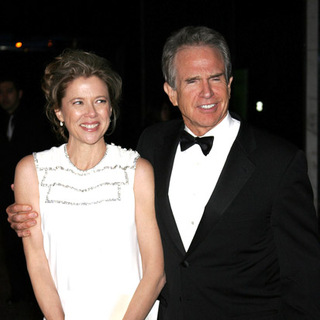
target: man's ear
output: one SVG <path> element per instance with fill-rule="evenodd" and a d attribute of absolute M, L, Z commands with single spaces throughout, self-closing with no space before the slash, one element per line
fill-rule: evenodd
<path fill-rule="evenodd" d="M 230 77 L 228 85 L 228 91 L 229 99 L 231 96 L 231 86 L 233 79 L 233 77 Z"/>
<path fill-rule="evenodd" d="M 177 91 L 170 86 L 166 81 L 164 84 L 164 90 L 168 96 L 173 106 L 178 106 L 177 95 Z"/>

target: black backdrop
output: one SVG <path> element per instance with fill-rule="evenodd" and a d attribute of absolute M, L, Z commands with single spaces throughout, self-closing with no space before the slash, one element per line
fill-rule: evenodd
<path fill-rule="evenodd" d="M 9 69 L 20 74 L 24 81 L 25 100 L 34 106 L 43 107 L 43 100 L 40 88 L 40 81 L 44 67 L 48 61 L 68 46 L 93 51 L 108 58 L 122 77 L 124 82 L 121 116 L 116 132 L 109 140 L 127 147 L 135 147 L 139 135 L 145 126 L 157 120 L 155 116 L 163 103 L 169 103 L 162 89 L 163 83 L 160 63 L 162 47 L 167 36 L 173 31 L 185 25 L 206 25 L 223 33 L 229 43 L 233 59 L 234 78 L 232 90 L 231 109 L 239 113 L 252 123 L 285 137 L 304 149 L 305 113 L 305 43 L 306 33 L 305 0 L 279 1 L 199 0 L 195 1 L 142 0 L 126 3 L 119 1 L 105 1 L 103 7 L 94 1 L 84 6 L 75 1 L 38 5 L 26 2 L 17 4 L 13 2 L 1 5 L 0 18 L 0 72 Z M 258 113 L 255 109 L 257 100 L 264 102 L 264 112 Z M 9 49 L 18 40 L 24 44 L 20 49 Z M 49 39 L 53 46 L 47 46 Z"/>

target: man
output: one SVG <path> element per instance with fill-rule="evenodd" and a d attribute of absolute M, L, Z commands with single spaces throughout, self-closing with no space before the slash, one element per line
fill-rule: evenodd
<path fill-rule="evenodd" d="M 167 283 L 160 296 L 159 319 L 176 320 L 236 319 L 241 320 L 320 319 L 320 245 L 311 186 L 307 174 L 305 155 L 295 147 L 284 141 L 254 129 L 228 111 L 232 79 L 229 49 L 224 39 L 219 33 L 205 27 L 185 27 L 170 37 L 164 46 L 162 64 L 165 80 L 164 89 L 173 105 L 179 108 L 183 121 L 177 120 L 160 123 L 146 129 L 141 136 L 138 145 L 138 151 L 154 165 L 156 192 L 156 212 L 163 243 Z M 23 212 L 18 216 L 12 213 L 27 209 L 18 205 L 8 208 L 9 220 L 20 236 L 28 235 L 32 219 L 19 225 L 18 222 L 32 217 Z"/>

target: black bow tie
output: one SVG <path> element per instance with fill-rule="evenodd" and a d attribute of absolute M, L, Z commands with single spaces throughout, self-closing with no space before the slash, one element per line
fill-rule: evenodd
<path fill-rule="evenodd" d="M 205 156 L 208 155 L 212 147 L 214 137 L 210 136 L 211 137 L 194 137 L 188 133 L 184 130 L 182 134 L 181 133 L 180 141 L 181 151 L 184 151 L 195 144 L 198 144 L 201 148 L 202 151 Z"/>

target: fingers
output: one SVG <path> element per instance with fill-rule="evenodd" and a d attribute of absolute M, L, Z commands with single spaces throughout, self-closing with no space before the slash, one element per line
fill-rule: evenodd
<path fill-rule="evenodd" d="M 25 237 L 30 236 L 31 233 L 29 229 L 30 228 L 37 224 L 36 220 L 32 219 L 34 220 L 28 220 L 24 222 L 20 222 L 18 223 L 12 222 L 11 224 L 11 228 L 14 229 L 19 237 Z"/>
<path fill-rule="evenodd" d="M 27 230 L 17 231 L 16 229 L 16 232 L 18 236 L 18 237 L 22 238 L 25 237 L 29 237 L 31 234 L 30 230 L 26 229 Z"/>
<path fill-rule="evenodd" d="M 32 211 L 33 212 L 21 212 L 13 214 L 9 214 L 7 219 L 11 225 L 13 223 L 18 223 L 22 225 L 24 225 L 24 222 L 29 222 L 29 220 L 36 222 L 35 221 L 36 216 L 37 218 L 37 213 Z"/>
<path fill-rule="evenodd" d="M 14 204 L 9 206 L 6 210 L 6 211 L 8 215 L 8 219 L 7 219 L 10 224 L 12 229 L 14 229 L 19 237 L 25 237 L 30 236 L 31 232 L 28 229 L 36 225 L 36 220 L 34 219 L 38 216 L 36 212 L 30 210 L 33 209 L 28 205 L 22 205 Z"/>
<path fill-rule="evenodd" d="M 27 237 L 31 235 L 29 228 L 33 227 L 37 223 L 35 219 L 24 221 L 26 222 L 10 222 L 9 219 L 8 220 L 10 223 L 12 229 L 14 229 L 19 237 Z M 19 215 L 14 215 L 15 218 L 19 217 L 21 214 Z"/>
<path fill-rule="evenodd" d="M 36 225 L 36 220 L 34 219 L 30 219 L 28 218 L 28 214 L 24 214 L 22 213 L 18 215 L 13 215 L 9 221 L 9 217 L 8 220 L 14 230 L 22 230 L 27 229 Z"/>
<path fill-rule="evenodd" d="M 27 212 L 32 210 L 31 206 L 27 205 L 15 204 L 13 204 L 8 207 L 7 207 L 6 211 L 9 217 L 10 216 L 13 214 L 16 214 L 22 212 Z"/>

